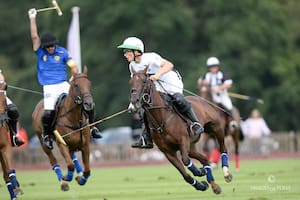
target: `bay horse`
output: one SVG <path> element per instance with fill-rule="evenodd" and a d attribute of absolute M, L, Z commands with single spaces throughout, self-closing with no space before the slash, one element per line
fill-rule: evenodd
<path fill-rule="evenodd" d="M 90 175 L 90 162 L 89 158 L 90 154 L 90 128 L 88 125 L 88 118 L 84 111 L 89 111 L 93 109 L 95 105 L 91 92 L 91 84 L 88 78 L 88 70 L 85 65 L 83 73 L 79 73 L 75 75 L 70 83 L 69 93 L 59 100 L 56 106 L 56 122 L 54 125 L 54 129 L 61 137 L 55 138 L 56 143 L 67 165 L 67 174 L 63 176 L 60 166 L 53 152 L 44 145 L 42 135 L 42 126 L 41 119 L 44 108 L 44 102 L 42 100 L 37 104 L 33 113 L 32 112 L 33 127 L 39 139 L 43 150 L 48 157 L 53 170 L 56 174 L 57 178 L 61 185 L 61 190 L 65 191 L 69 190 L 68 182 L 72 181 L 75 169 L 77 173 L 76 181 L 80 185 L 85 185 Z M 82 157 L 83 169 L 75 154 L 79 150 Z M 61 141 L 61 140 L 65 141 L 66 145 Z"/>
<path fill-rule="evenodd" d="M 200 137 L 199 135 L 195 135 L 189 131 L 189 126 L 178 114 L 170 102 L 166 100 L 168 95 L 157 91 L 155 87 L 154 82 L 150 80 L 147 74 L 148 66 L 144 70 L 136 72 L 137 71 L 132 70 L 132 77 L 130 81 L 130 102 L 134 105 L 136 109 L 143 108 L 149 125 L 151 136 L 157 146 L 164 154 L 168 160 L 181 174 L 186 182 L 193 186 L 196 190 L 205 191 L 208 187 L 207 181 L 210 184 L 212 189 L 215 194 L 221 194 L 221 188 L 215 181 L 207 158 L 196 150 L 196 144 Z M 228 161 L 226 149 L 224 142 L 224 134 L 223 129 L 221 126 L 221 120 L 220 116 L 214 107 L 210 106 L 193 96 L 188 96 L 187 99 L 191 104 L 201 124 L 204 124 L 205 131 L 215 136 L 220 141 L 222 152 L 222 160 L 224 176 L 226 182 L 230 182 L 232 178 L 228 168 Z M 185 167 L 195 176 L 202 176 L 206 175 L 207 182 L 203 181 L 199 182 L 188 173 L 186 172 Z M 198 169 L 191 159 L 192 158 L 198 160 L 204 167 Z"/>
<path fill-rule="evenodd" d="M 16 177 L 16 170 L 12 168 L 12 167 L 11 148 L 12 150 L 10 139 L 8 135 L 9 130 L 8 125 L 7 107 L 6 96 L 6 88 L 7 86 L 3 76 L 0 71 L 0 126 L 0 160 L 2 168 L 3 174 L 3 178 L 6 184 L 10 197 L 11 200 L 17 200 L 17 195 L 19 195 L 23 194 L 23 192 L 18 181 Z"/>
<path fill-rule="evenodd" d="M 215 106 L 219 112 L 220 115 L 222 120 L 222 126 L 224 130 L 225 134 L 225 137 L 231 137 L 233 141 L 234 145 L 235 161 L 235 170 L 239 172 L 239 143 L 241 139 L 242 134 L 241 125 L 241 119 L 239 110 L 234 106 L 233 107 L 233 114 L 234 119 L 237 123 L 238 124 L 234 128 L 230 128 L 230 122 L 231 118 L 228 114 L 226 110 L 220 105 L 213 103 L 211 89 L 211 85 L 206 81 L 199 79 L 198 82 L 198 88 L 199 96 L 205 99 L 210 104 Z M 204 139 L 206 140 L 209 138 L 207 137 Z"/>

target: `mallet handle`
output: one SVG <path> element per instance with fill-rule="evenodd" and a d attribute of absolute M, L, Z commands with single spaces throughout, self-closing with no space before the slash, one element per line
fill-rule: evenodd
<path fill-rule="evenodd" d="M 240 94 L 234 93 L 230 93 L 229 91 L 228 95 L 235 98 L 246 100 L 253 100 L 261 104 L 264 104 L 264 101 L 261 99 L 253 97 Z"/>
<path fill-rule="evenodd" d="M 50 10 L 56 9 L 56 7 L 51 7 L 47 8 L 44 8 L 36 10 L 38 12 L 40 12 Z"/>

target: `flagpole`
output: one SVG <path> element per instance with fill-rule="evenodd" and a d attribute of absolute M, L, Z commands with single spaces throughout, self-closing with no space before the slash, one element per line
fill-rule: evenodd
<path fill-rule="evenodd" d="M 79 74 L 80 73 L 82 72 L 81 59 L 81 54 L 80 35 L 79 14 L 79 12 L 80 8 L 76 6 L 74 8 L 73 6 L 71 10 L 73 14 L 73 16 L 70 29 L 69 32 L 69 36 L 68 47 L 69 52 L 77 65 L 78 69 Z"/>

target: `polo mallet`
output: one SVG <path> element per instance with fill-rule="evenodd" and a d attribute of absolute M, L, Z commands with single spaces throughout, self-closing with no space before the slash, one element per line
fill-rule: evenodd
<path fill-rule="evenodd" d="M 40 12 L 51 10 L 55 10 L 54 9 L 56 10 L 58 15 L 61 16 L 62 14 L 62 12 L 57 2 L 55 1 L 57 0 L 52 0 L 53 7 L 42 8 L 35 11 Z"/>
<path fill-rule="evenodd" d="M 264 104 L 264 101 L 262 99 L 253 97 L 240 94 L 234 93 L 228 93 L 229 96 L 240 99 L 245 100 L 252 101 L 256 101 L 257 103 Z"/>

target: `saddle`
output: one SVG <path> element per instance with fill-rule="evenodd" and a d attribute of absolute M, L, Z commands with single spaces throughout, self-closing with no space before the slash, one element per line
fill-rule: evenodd
<path fill-rule="evenodd" d="M 55 127 L 58 116 L 59 111 L 61 108 L 62 103 L 67 95 L 69 94 L 65 93 L 62 93 L 58 98 L 55 104 L 55 112 L 52 124 L 52 127 Z"/>
<path fill-rule="evenodd" d="M 184 121 L 186 125 L 187 130 L 189 134 L 193 134 L 192 133 L 190 129 L 191 124 L 192 125 L 191 121 L 185 116 L 182 114 L 181 113 L 178 109 L 174 104 L 174 100 L 172 96 L 170 94 L 160 93 L 161 97 L 167 102 L 168 107 L 169 107 Z"/>

